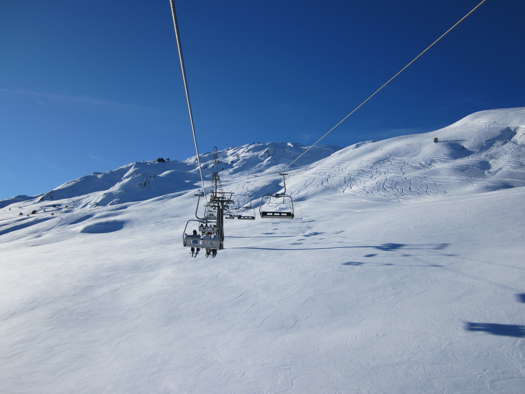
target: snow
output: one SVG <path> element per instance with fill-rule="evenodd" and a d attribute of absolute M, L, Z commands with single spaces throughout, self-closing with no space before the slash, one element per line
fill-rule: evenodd
<path fill-rule="evenodd" d="M 4 393 L 404 393 L 523 393 L 525 388 L 525 209 L 524 140 L 525 108 L 478 112 L 442 130 L 352 146 L 317 157 L 290 172 L 286 186 L 296 199 L 296 220 L 227 221 L 225 247 L 215 259 L 191 259 L 182 246 L 182 228 L 194 210 L 196 177 L 190 162 L 136 163 L 106 174 L 98 174 L 58 187 L 49 197 L 13 202 L 0 210 L 0 362 L 0 391 Z M 290 149 L 304 149 L 298 145 L 284 143 L 263 155 L 271 146 L 252 145 L 220 151 L 223 159 L 239 159 L 224 172 L 224 186 L 256 204 L 259 196 L 281 190 L 279 173 Z M 146 186 L 137 186 L 146 174 L 154 175 Z M 210 154 L 204 162 L 213 164 Z"/>
<path fill-rule="evenodd" d="M 297 197 L 308 197 L 320 193 L 347 192 L 369 197 L 390 199 L 454 193 L 467 193 L 525 186 L 525 139 L 523 135 L 525 128 L 519 124 L 525 124 L 525 108 L 485 111 L 471 115 L 448 127 L 433 132 L 399 137 L 376 142 L 354 145 L 341 150 L 319 162 L 301 177 L 294 177 L 295 182 L 290 184 L 292 189 L 301 190 Z M 437 136 L 439 143 L 431 143 Z"/>
<path fill-rule="evenodd" d="M 0 209 L 3 208 L 4 208 L 11 204 L 18 202 L 30 200 L 34 198 L 34 197 L 23 195 L 18 195 L 14 197 L 9 199 L 0 201 Z"/>

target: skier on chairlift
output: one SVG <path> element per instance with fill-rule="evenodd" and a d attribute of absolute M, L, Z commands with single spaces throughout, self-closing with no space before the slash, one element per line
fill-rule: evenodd
<path fill-rule="evenodd" d="M 200 250 L 200 248 L 196 248 L 192 246 L 191 249 L 191 256 L 195 258 L 196 258 Z M 199 236 L 198 235 L 196 230 L 193 230 L 192 236 L 193 235 L 195 237 Z"/>
<path fill-rule="evenodd" d="M 212 233 L 209 227 L 207 226 L 204 233 L 203 239 L 205 240 L 209 240 L 211 239 L 211 235 Z M 211 253 L 211 249 L 207 248 L 206 247 L 205 254 L 206 258 L 209 257 L 210 253 Z"/>
<path fill-rule="evenodd" d="M 210 236 L 212 240 L 217 240 L 217 230 L 215 227 L 215 231 L 212 233 L 210 233 Z M 217 254 L 217 249 L 213 248 L 215 249 L 211 249 L 211 254 L 213 258 L 215 258 Z"/>
<path fill-rule="evenodd" d="M 214 233 L 214 229 L 210 227 L 208 227 L 204 237 L 204 239 L 212 240 L 216 240 L 217 239 L 217 235 Z M 206 257 L 208 257 L 211 255 L 212 257 L 216 257 L 217 253 L 217 249 L 206 248 Z"/>

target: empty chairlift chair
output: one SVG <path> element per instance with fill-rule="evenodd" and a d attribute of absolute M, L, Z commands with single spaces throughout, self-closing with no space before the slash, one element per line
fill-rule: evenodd
<path fill-rule="evenodd" d="M 282 173 L 280 174 L 283 178 L 284 190 L 282 193 L 278 193 L 271 195 L 263 196 L 261 204 L 259 208 L 260 218 L 269 218 L 294 219 L 294 205 L 292 197 L 286 193 L 286 187 L 285 176 L 288 174 Z"/>
<path fill-rule="evenodd" d="M 255 208 L 253 207 L 250 196 L 245 193 L 241 193 L 234 199 L 234 203 L 228 209 L 225 213 L 225 219 L 251 220 L 255 220 L 256 218 Z"/>
<path fill-rule="evenodd" d="M 235 219 L 237 217 L 234 212 L 235 211 L 229 210 L 225 212 L 224 218 L 227 219 Z"/>
<path fill-rule="evenodd" d="M 232 204 L 227 205 L 225 210 L 224 213 L 224 218 L 227 219 L 236 219 L 238 215 L 237 213 L 236 202 L 232 202 Z"/>
<path fill-rule="evenodd" d="M 205 207 L 204 216 L 206 220 L 211 221 L 216 221 L 217 219 L 216 209 L 207 204 Z"/>
<path fill-rule="evenodd" d="M 250 212 L 245 212 L 247 213 L 237 215 L 237 219 L 242 220 L 255 220 L 256 218 L 255 214 L 253 211 L 253 209 L 251 209 Z"/>
<path fill-rule="evenodd" d="M 245 194 L 243 199 L 245 203 L 241 206 L 240 202 L 238 203 L 236 211 L 236 215 L 237 219 L 242 220 L 255 220 L 256 218 L 255 209 L 252 204 L 250 195 L 249 194 Z"/>

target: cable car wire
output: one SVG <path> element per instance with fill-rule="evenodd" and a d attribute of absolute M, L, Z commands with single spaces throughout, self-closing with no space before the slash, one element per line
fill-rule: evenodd
<path fill-rule="evenodd" d="M 183 82 L 188 113 L 190 121 L 194 146 L 197 159 L 198 169 L 201 182 L 202 193 L 205 195 L 205 186 L 204 179 L 200 157 L 200 153 L 196 134 L 196 130 L 193 113 L 190 96 L 189 87 L 186 71 L 184 58 L 181 40 L 181 36 L 178 23 L 175 4 L 175 0 L 170 0 L 170 5 L 177 45 L 180 66 Z"/>
<path fill-rule="evenodd" d="M 351 116 L 366 104 L 374 97 L 389 85 L 401 74 L 416 62 L 432 48 L 442 40 L 476 11 L 488 0 L 482 0 L 472 9 L 436 39 L 415 57 L 400 70 L 373 92 L 363 101 L 359 104 L 320 137 L 313 144 L 300 154 L 291 162 L 286 166 L 289 168 L 295 164 L 299 159 L 305 155 L 322 141 L 331 134 Z"/>

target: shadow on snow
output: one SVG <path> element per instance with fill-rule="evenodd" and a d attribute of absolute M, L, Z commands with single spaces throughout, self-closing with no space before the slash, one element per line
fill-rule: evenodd
<path fill-rule="evenodd" d="M 437 268 L 444 267 L 443 265 L 437 264 L 403 264 L 381 263 L 367 263 L 354 261 L 350 261 L 348 262 L 343 263 L 340 265 L 349 266 L 361 266 L 367 264 L 371 265 L 386 266 L 410 267 L 418 267 L 433 268 Z"/>
<path fill-rule="evenodd" d="M 268 238 L 293 238 L 297 236 L 293 235 L 273 235 L 253 236 L 238 236 L 232 235 L 234 236 L 225 236 L 225 238 L 232 238 L 247 239 Z"/>
<path fill-rule="evenodd" d="M 115 221 L 109 221 L 96 223 L 87 226 L 82 229 L 80 233 L 88 233 L 93 234 L 106 233 L 115 232 L 120 230 L 124 228 L 125 222 L 121 221 L 113 220 Z"/>
<path fill-rule="evenodd" d="M 466 322 L 464 329 L 467 331 L 476 331 L 488 333 L 493 335 L 514 337 L 521 338 L 525 337 L 525 326 L 520 325 L 504 324 L 489 323 L 471 322 Z"/>
<path fill-rule="evenodd" d="M 44 218 L 30 221 L 28 222 L 13 226 L 3 230 L 0 230 L 0 236 L 29 227 L 46 221 L 52 219 L 52 217 L 47 217 L 49 218 Z"/>
<path fill-rule="evenodd" d="M 391 243 L 387 243 L 379 245 L 364 245 L 344 246 L 322 247 L 294 248 L 281 248 L 259 247 L 253 247 L 249 246 L 245 247 L 234 247 L 229 249 L 242 249 L 259 250 L 282 251 L 294 251 L 317 250 L 349 249 L 367 248 L 371 248 L 383 251 L 393 251 L 401 249 L 424 250 L 441 250 L 449 246 L 449 243 L 429 244 L 413 244 Z"/>

